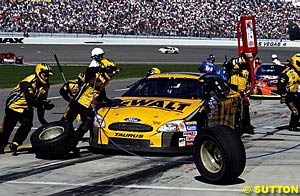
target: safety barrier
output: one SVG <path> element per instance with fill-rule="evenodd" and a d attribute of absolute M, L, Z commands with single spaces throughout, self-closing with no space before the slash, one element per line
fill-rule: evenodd
<path fill-rule="evenodd" d="M 151 45 L 168 46 L 166 45 L 175 46 L 183 45 L 200 46 L 237 46 L 237 39 L 221 38 L 190 37 L 175 37 L 153 36 L 142 36 L 138 37 L 134 36 L 117 36 L 107 35 L 103 36 L 95 35 L 90 35 L 86 34 L 82 35 L 78 34 L 54 34 L 56 35 L 48 34 L 41 34 L 37 35 L 35 34 L 25 37 L 21 34 L 0 33 L 0 44 L 8 44 L 12 43 L 25 44 L 71 44 L 75 45 L 86 44 L 94 45 L 92 44 L 103 45 Z M 284 39 L 258 39 L 258 47 L 270 47 L 274 48 L 279 47 L 300 47 L 300 41 L 291 41 Z"/>

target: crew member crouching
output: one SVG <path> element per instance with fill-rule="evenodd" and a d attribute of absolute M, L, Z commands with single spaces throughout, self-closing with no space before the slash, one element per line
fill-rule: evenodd
<path fill-rule="evenodd" d="M 47 100 L 48 92 L 50 85 L 48 79 L 49 79 L 49 75 L 53 75 L 53 72 L 48 64 L 43 63 L 41 64 L 37 64 L 35 68 L 35 73 L 26 77 L 26 78 L 19 82 L 17 86 L 13 88 L 6 101 L 5 109 L 5 113 L 3 125 L 3 130 L 0 134 L 0 154 L 4 154 L 4 149 L 8 143 L 9 138 L 15 126 L 19 122 L 21 125 L 17 130 L 12 142 L 9 146 L 14 155 L 16 155 L 18 147 L 23 144 L 33 125 L 33 107 L 37 108 L 38 119 L 42 125 L 48 123 L 44 118 L 45 110 L 49 110 L 53 109 L 54 105 Z"/>

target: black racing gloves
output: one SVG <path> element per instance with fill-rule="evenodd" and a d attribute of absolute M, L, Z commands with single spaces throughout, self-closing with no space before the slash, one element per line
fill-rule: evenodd
<path fill-rule="evenodd" d="M 44 100 L 43 103 L 43 108 L 46 110 L 52 110 L 55 106 L 53 103 L 52 104 L 50 100 Z"/>

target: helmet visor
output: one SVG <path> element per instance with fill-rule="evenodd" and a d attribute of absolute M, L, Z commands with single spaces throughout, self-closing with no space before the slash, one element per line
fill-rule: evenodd
<path fill-rule="evenodd" d="M 46 81 L 48 81 L 49 75 L 53 75 L 53 74 L 52 70 L 46 70 L 42 69 L 40 73 L 39 74 L 39 75 L 41 79 L 41 80 Z"/>

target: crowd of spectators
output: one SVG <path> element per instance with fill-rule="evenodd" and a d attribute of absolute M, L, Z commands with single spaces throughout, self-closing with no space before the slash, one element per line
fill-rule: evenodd
<path fill-rule="evenodd" d="M 140 35 L 192 36 L 201 37 L 236 37 L 236 25 L 241 15 L 255 15 L 257 34 L 258 38 L 280 38 L 287 35 L 287 26 L 291 21 L 297 24 L 300 22 L 300 9 L 295 7 L 289 2 L 282 1 L 258 0 L 46 0 L 42 1 L 26 0 L 21 1 L 3 0 L 0 9 L 0 32 L 26 32 L 69 33 L 96 33 L 115 34 Z"/>

